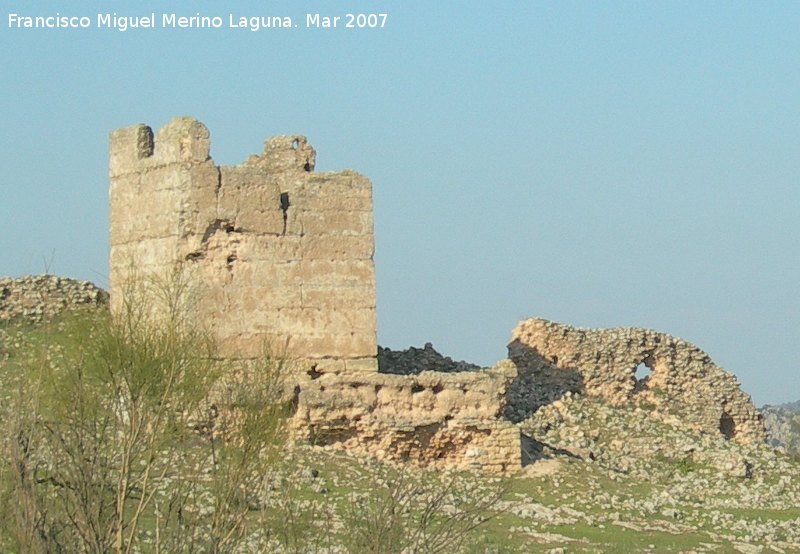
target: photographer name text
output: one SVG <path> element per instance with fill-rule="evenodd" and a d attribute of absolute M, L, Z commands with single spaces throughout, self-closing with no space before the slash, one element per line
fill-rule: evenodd
<path fill-rule="evenodd" d="M 152 12 L 144 15 L 119 15 L 115 13 L 100 13 L 92 15 L 64 15 L 57 13 L 50 15 L 29 15 L 14 13 L 9 13 L 7 17 L 7 28 L 24 30 L 45 29 L 108 29 L 122 32 L 138 30 L 169 29 L 226 29 L 243 30 L 256 32 L 265 30 L 302 28 L 307 29 L 383 29 L 387 26 L 388 13 L 351 13 L 331 14 L 307 13 L 298 18 L 285 15 L 243 15 L 231 13 L 220 15 L 161 13 Z"/>

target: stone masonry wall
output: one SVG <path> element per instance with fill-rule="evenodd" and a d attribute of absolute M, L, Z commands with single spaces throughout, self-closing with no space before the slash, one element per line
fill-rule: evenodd
<path fill-rule="evenodd" d="M 263 153 L 252 156 L 239 166 L 216 166 L 211 157 L 209 132 L 203 124 L 189 117 L 177 117 L 156 132 L 141 124 L 111 132 L 109 143 L 110 263 L 110 288 L 112 308 L 125 300 L 127 287 L 136 279 L 155 277 L 169 282 L 177 272 L 192 292 L 194 316 L 208 324 L 219 344 L 222 357 L 248 359 L 260 356 L 265 345 L 316 367 L 316 371 L 376 371 L 376 330 L 371 183 L 354 171 L 314 174 L 315 152 L 303 136 L 279 136 L 266 140 Z"/>
<path fill-rule="evenodd" d="M 221 358 L 251 360 L 261 355 L 265 344 L 298 364 L 291 378 L 297 410 L 292 420 L 296 436 L 383 458 L 411 461 L 425 466 L 472 468 L 495 472 L 510 471 L 521 466 L 519 429 L 500 418 L 510 375 L 505 369 L 458 374 L 378 375 L 377 362 L 371 183 L 354 171 L 314 174 L 315 152 L 302 136 L 275 137 L 265 142 L 264 152 L 235 167 L 217 167 L 209 155 L 209 131 L 193 118 L 177 117 L 155 133 L 143 124 L 118 130 L 110 134 L 110 286 L 112 309 L 121 306 L 132 293 L 131 283 L 154 278 L 169 283 L 184 283 L 190 292 L 190 316 L 207 325 L 219 344 Z"/>
<path fill-rule="evenodd" d="M 517 421 L 568 391 L 579 392 L 602 398 L 615 405 L 633 402 L 649 402 L 659 409 L 675 413 L 696 430 L 721 435 L 744 443 L 765 441 L 764 427 L 750 397 L 741 391 L 735 377 L 715 365 L 706 353 L 684 340 L 651 330 L 633 328 L 591 329 L 576 328 L 540 319 L 530 319 L 522 322 L 514 329 L 509 347 L 509 357 L 516 365 L 520 376 L 509 392 L 508 417 Z M 636 372 L 639 367 L 649 370 L 649 374 L 637 379 Z"/>
<path fill-rule="evenodd" d="M 299 436 L 320 445 L 330 445 L 382 459 L 405 461 L 426 467 L 472 469 L 493 473 L 511 472 L 521 467 L 521 439 L 518 427 L 501 418 L 507 386 L 516 376 L 516 370 L 511 362 L 505 360 L 490 369 L 457 373 L 426 371 L 413 375 L 312 373 L 301 379 L 296 390 L 297 406 L 293 421 Z"/>

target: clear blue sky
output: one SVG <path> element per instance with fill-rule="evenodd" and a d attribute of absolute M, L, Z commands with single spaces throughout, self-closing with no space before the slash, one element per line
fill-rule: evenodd
<path fill-rule="evenodd" d="M 178 113 L 196 116 L 212 130 L 212 154 L 218 163 L 233 164 L 260 150 L 263 139 L 273 134 L 304 133 L 318 152 L 318 170 L 353 168 L 369 176 L 374 185 L 379 342 L 397 349 L 430 341 L 445 354 L 487 365 L 503 357 L 512 327 L 532 315 L 581 326 L 643 326 L 679 335 L 707 351 L 718 364 L 735 373 L 759 405 L 800 399 L 800 100 L 800 4 L 793 2 L 697 2 L 339 1 L 30 0 L 3 2 L 0 24 L 0 96 L 2 100 L 0 276 L 50 272 L 107 284 L 107 133 L 141 121 L 157 128 Z M 302 27 L 282 30 L 9 30 L 7 14 L 47 15 L 146 14 L 152 11 L 184 14 L 291 15 Z M 389 13 L 386 29 L 361 31 L 303 29 L 306 13 L 341 14 L 349 11 Z"/>

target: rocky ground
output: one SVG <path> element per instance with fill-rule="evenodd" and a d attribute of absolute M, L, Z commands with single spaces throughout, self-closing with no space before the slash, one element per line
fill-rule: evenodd
<path fill-rule="evenodd" d="M 549 403 L 518 424 L 523 433 L 526 467 L 509 481 L 507 494 L 498 506 L 498 515 L 486 528 L 486 551 L 570 552 L 800 552 L 800 462 L 796 455 L 800 441 L 800 403 L 762 409 L 770 444 L 744 446 L 719 436 L 689 431 L 677 413 L 665 412 L 646 402 L 626 407 L 612 407 L 599 399 L 568 393 Z M 473 367 L 465 362 L 451 362 L 428 345 L 400 352 L 382 351 L 388 366 L 407 368 L 398 372 L 411 372 L 423 362 L 443 363 L 451 372 L 458 366 Z"/>
<path fill-rule="evenodd" d="M 527 465 L 517 474 L 504 479 L 461 475 L 461 489 L 474 499 L 486 498 L 501 488 L 504 492 L 499 502 L 488 507 L 494 516 L 472 536 L 465 552 L 544 552 L 553 554 L 571 552 L 667 552 L 671 553 L 730 552 L 800 552 L 800 464 L 791 457 L 766 445 L 742 446 L 717 437 L 686 433 L 679 422 L 653 412 L 646 406 L 621 410 L 594 400 L 571 395 L 519 424 L 526 435 Z M 300 446 L 291 453 L 304 470 L 295 476 L 309 493 L 307 506 L 315 506 L 323 498 L 337 504 L 344 495 L 379 490 L 386 482 L 385 466 L 349 457 L 325 447 Z M 333 511 L 334 527 L 346 530 L 347 519 Z M 422 480 L 426 473 L 418 471 L 413 474 Z"/>
<path fill-rule="evenodd" d="M 562 526 L 557 518 L 532 518 L 539 524 L 530 530 L 541 536 L 560 526 L 565 537 L 576 539 L 570 551 L 604 551 L 598 543 L 607 538 L 610 546 L 620 540 L 633 540 L 629 551 L 683 551 L 800 552 L 800 465 L 795 459 L 766 445 L 742 446 L 719 437 L 687 432 L 679 419 L 667 414 L 660 414 L 647 405 L 630 408 L 610 407 L 597 400 L 570 395 L 538 411 L 519 426 L 526 434 L 531 463 L 525 471 L 536 475 L 538 467 L 551 467 L 549 496 L 554 502 L 546 508 L 569 516 Z M 514 509 L 524 516 L 532 513 L 524 507 L 528 499 L 520 499 Z M 577 539 L 583 526 L 588 544 Z M 654 539 L 645 545 L 648 535 Z"/>

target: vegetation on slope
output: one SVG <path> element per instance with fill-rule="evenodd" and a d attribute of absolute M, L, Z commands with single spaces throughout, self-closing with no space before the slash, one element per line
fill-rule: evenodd
<path fill-rule="evenodd" d="M 5 552 L 401 552 L 453 552 L 474 547 L 474 530 L 491 518 L 501 490 L 496 483 L 481 484 L 461 475 L 408 473 L 391 467 L 348 460 L 336 462 L 330 454 L 311 447 L 294 448 L 287 442 L 290 399 L 283 393 L 283 361 L 266 355 L 259 363 L 220 363 L 206 334 L 182 316 L 180 290 L 158 285 L 157 291 L 137 296 L 113 318 L 105 309 L 68 314 L 43 325 L 7 324 L 0 329 L 0 522 L 0 549 Z M 168 301 L 161 306 L 135 299 L 160 297 Z"/>
<path fill-rule="evenodd" d="M 203 332 L 181 317 L 180 302 L 169 302 L 157 321 L 150 317 L 152 305 L 139 302 L 114 319 L 104 310 L 64 316 L 45 325 L 6 324 L 0 332 L 0 549 L 9 552 L 535 552 L 794 552 L 800 550 L 800 465 L 795 458 L 765 445 L 744 446 L 690 429 L 676 414 L 662 413 L 645 403 L 625 408 L 611 407 L 598 400 L 569 394 L 542 408 L 520 424 L 528 466 L 508 479 L 400 468 L 350 456 L 327 447 L 292 444 L 287 438 L 288 404 L 282 388 L 282 360 L 267 356 L 257 364 L 229 365 L 214 361 L 214 347 Z"/>

